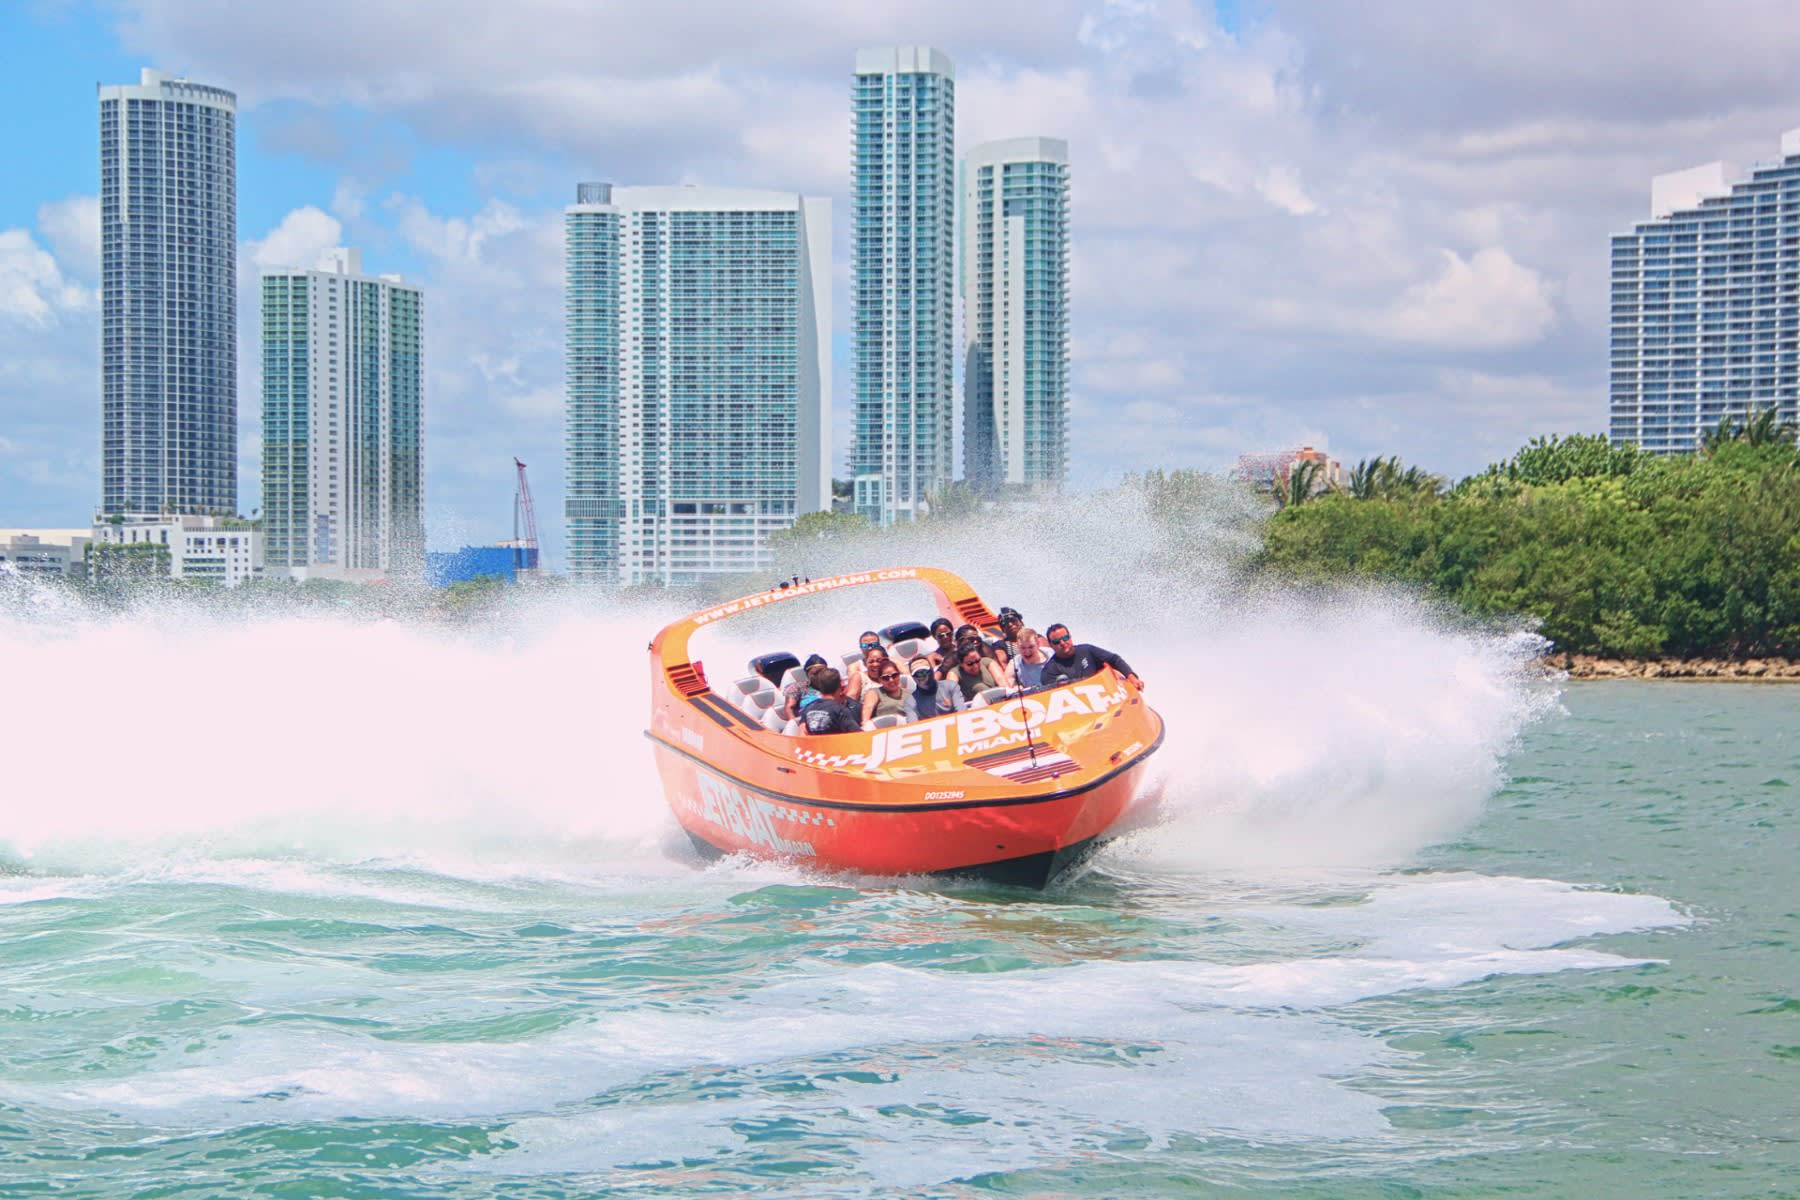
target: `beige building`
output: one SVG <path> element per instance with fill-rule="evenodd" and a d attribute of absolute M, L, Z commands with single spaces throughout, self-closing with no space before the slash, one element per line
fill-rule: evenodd
<path fill-rule="evenodd" d="M 0 529 L 0 572 L 10 572 L 37 577 L 64 577 L 85 572 L 85 552 L 92 534 L 86 529 Z"/>

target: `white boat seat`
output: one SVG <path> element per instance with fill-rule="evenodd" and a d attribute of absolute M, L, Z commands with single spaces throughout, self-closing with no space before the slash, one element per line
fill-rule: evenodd
<path fill-rule="evenodd" d="M 870 724 L 870 728 L 889 728 L 900 725 L 904 722 L 900 716 L 892 714 L 886 714 L 873 719 Z"/>
<path fill-rule="evenodd" d="M 977 694 L 971 707 L 983 707 L 1003 702 L 1013 694 L 1009 689 L 1002 687 L 990 687 Z"/>
<path fill-rule="evenodd" d="M 772 689 L 767 689 L 745 696 L 742 706 L 743 710 L 754 718 L 760 719 L 765 711 L 779 708 L 782 694 Z"/>
<path fill-rule="evenodd" d="M 794 718 L 786 721 L 779 731 L 790 736 L 796 736 L 800 734 L 802 730 L 801 724 L 798 718 Z"/>
<path fill-rule="evenodd" d="M 904 667 L 907 661 L 919 654 L 921 642 L 917 639 L 905 639 L 891 644 L 890 656 Z"/>
<path fill-rule="evenodd" d="M 733 698 L 741 704 L 742 697 L 749 695 L 766 687 L 766 682 L 759 676 L 752 676 L 740 677 L 729 686 L 733 689 Z"/>
<path fill-rule="evenodd" d="M 762 711 L 760 718 L 762 726 L 768 731 L 780 733 L 785 731 L 790 722 L 782 716 L 778 708 L 770 707 Z"/>
<path fill-rule="evenodd" d="M 783 674 L 780 685 L 783 689 L 793 684 L 803 682 L 805 677 L 801 668 L 797 667 L 789 669 Z"/>
<path fill-rule="evenodd" d="M 857 664 L 861 662 L 863 656 L 858 652 L 850 652 L 841 656 L 842 660 L 842 665 L 845 672 L 850 671 Z"/>

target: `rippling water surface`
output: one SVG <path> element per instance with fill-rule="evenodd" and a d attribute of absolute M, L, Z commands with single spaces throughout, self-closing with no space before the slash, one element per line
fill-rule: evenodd
<path fill-rule="evenodd" d="M 698 866 L 670 825 L 641 747 L 641 677 L 571 676 L 572 646 L 637 646 L 641 630 L 587 620 L 486 638 L 325 622 L 147 630 L 135 624 L 6 631 L 9 748 L 46 764 L 0 800 L 0 1196 L 1132 1195 L 1391 1195 L 1762 1196 L 1800 1191 L 1800 915 L 1793 785 L 1800 781 L 1800 688 L 1691 684 L 1534 685 L 1503 643 L 1422 627 L 1413 612 L 1372 610 L 1212 626 L 1146 676 L 1171 725 L 1168 799 L 1083 874 L 1042 895 L 971 884 L 820 877 L 750 861 Z M 179 680 L 140 713 L 91 718 L 84 666 L 164 679 L 195 650 L 257 658 L 283 685 L 225 699 Z M 1292 671 L 1330 656 L 1343 678 L 1295 690 Z"/>

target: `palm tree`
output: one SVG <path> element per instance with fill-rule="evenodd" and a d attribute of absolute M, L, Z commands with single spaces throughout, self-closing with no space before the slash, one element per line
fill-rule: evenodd
<path fill-rule="evenodd" d="M 1301 505 L 1314 498 L 1319 490 L 1319 477 L 1324 464 L 1311 460 L 1303 460 L 1295 463 L 1285 478 L 1276 478 L 1273 494 L 1278 509 Z"/>
<path fill-rule="evenodd" d="M 1436 497 L 1445 484 L 1441 477 L 1415 466 L 1408 468 L 1394 479 L 1395 491 L 1411 498 L 1421 498 Z M 1399 459 L 1394 459 L 1393 463 L 1397 468 Z"/>
<path fill-rule="evenodd" d="M 1793 422 L 1781 420 L 1776 405 L 1772 404 L 1759 409 L 1740 420 L 1728 414 L 1721 417 L 1714 427 L 1702 434 L 1701 454 L 1710 455 L 1727 443 L 1743 442 L 1751 446 L 1768 446 L 1795 442 L 1796 428 Z"/>
<path fill-rule="evenodd" d="M 1795 423 L 1780 420 L 1776 406 L 1772 404 L 1761 409 L 1747 419 L 1741 427 L 1739 437 L 1752 446 L 1766 446 L 1793 442 L 1795 438 Z"/>
<path fill-rule="evenodd" d="M 1393 464 L 1387 459 L 1378 456 L 1373 459 L 1363 459 L 1350 471 L 1348 493 L 1352 498 L 1360 500 L 1380 499 L 1388 490 L 1394 471 Z"/>

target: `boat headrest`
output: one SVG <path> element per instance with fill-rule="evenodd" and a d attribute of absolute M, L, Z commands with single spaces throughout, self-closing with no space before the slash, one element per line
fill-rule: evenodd
<path fill-rule="evenodd" d="M 760 676 L 771 684 L 779 686 L 781 679 L 787 671 L 800 665 L 800 660 L 792 652 L 780 651 L 757 655 L 749 660 L 748 669 L 753 673 Z"/>
<path fill-rule="evenodd" d="M 917 621 L 901 621 L 878 630 L 881 637 L 890 644 L 911 639 L 916 640 L 931 640 L 929 627 L 925 624 Z"/>

